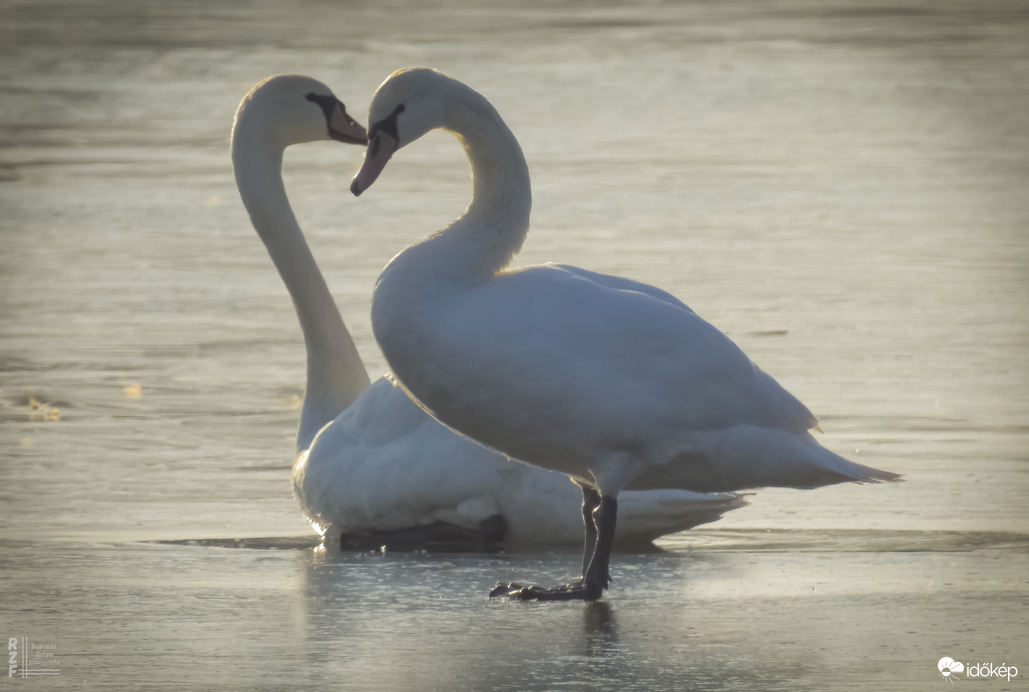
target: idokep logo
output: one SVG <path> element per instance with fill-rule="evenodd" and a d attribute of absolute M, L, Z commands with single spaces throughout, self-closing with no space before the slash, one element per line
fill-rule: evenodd
<path fill-rule="evenodd" d="M 964 671 L 964 667 L 963 663 L 955 661 L 949 657 L 942 657 L 938 663 L 938 669 L 945 678 L 949 678 L 956 673 L 961 673 Z"/>
<path fill-rule="evenodd" d="M 1007 666 L 1005 662 L 999 666 L 989 663 L 973 663 L 966 664 L 949 657 L 944 657 L 938 660 L 938 669 L 943 677 L 951 682 L 956 679 L 962 679 L 956 674 L 965 673 L 966 678 L 1005 678 L 1009 681 L 1018 675 L 1018 668 L 1014 666 Z"/>

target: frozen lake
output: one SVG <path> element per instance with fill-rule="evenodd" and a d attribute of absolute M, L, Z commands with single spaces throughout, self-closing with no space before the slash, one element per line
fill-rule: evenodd
<path fill-rule="evenodd" d="M 940 657 L 1025 668 L 1012 680 L 961 681 L 993 689 L 1023 689 L 1029 676 L 1025 616 L 1029 598 L 1029 163 L 1029 8 L 1022 2 L 744 2 L 585 7 L 572 3 L 443 4 L 375 3 L 54 2 L 0 3 L 0 638 L 47 645 L 60 673 L 8 686 L 118 689 L 211 688 L 740 690 L 922 689 L 941 684 Z M 321 549 L 290 497 L 289 468 L 304 374 L 304 347 L 289 298 L 238 200 L 228 157 L 228 135 L 237 101 L 270 73 L 299 72 L 322 79 L 361 121 L 375 86 L 398 66 L 436 66 L 485 93 L 520 138 L 534 179 L 533 230 L 516 264 L 556 261 L 649 281 L 677 295 L 732 338 L 820 417 L 823 444 L 857 461 L 906 475 L 902 485 L 761 491 L 720 522 L 660 540 L 660 551 L 615 556 L 612 589 L 599 604 L 490 603 L 486 591 L 497 580 L 559 581 L 577 571 L 576 551 L 486 554 L 339 552 Z M 417 144 L 359 201 L 346 191 L 361 149 L 322 144 L 291 148 L 284 173 L 297 215 L 373 378 L 386 368 L 370 333 L 369 300 L 376 274 L 395 252 L 461 213 L 469 195 L 467 165 L 452 138 L 436 132 Z"/>

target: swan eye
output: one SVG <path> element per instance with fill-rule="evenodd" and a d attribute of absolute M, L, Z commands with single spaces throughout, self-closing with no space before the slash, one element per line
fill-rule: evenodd
<path fill-rule="evenodd" d="M 317 94 L 312 92 L 306 95 L 306 100 L 316 103 L 323 111 L 327 120 L 331 118 L 334 109 L 338 105 L 345 111 L 345 106 L 333 96 L 326 96 Z"/>
<path fill-rule="evenodd" d="M 393 138 L 397 143 L 399 149 L 400 142 L 397 127 L 397 121 L 399 114 L 405 111 L 405 105 L 401 102 L 389 116 L 380 120 L 371 126 L 368 133 L 370 139 L 374 138 L 379 132 L 383 132 Z"/>

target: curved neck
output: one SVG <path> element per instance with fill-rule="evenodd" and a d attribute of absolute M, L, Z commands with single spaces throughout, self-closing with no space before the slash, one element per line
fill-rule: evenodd
<path fill-rule="evenodd" d="M 459 83 L 453 83 L 456 92 L 449 102 L 441 126 L 456 136 L 462 144 L 468 156 L 472 174 L 473 195 L 467 211 L 447 228 L 426 240 L 425 244 L 438 247 L 440 261 L 436 270 L 463 284 L 476 284 L 487 281 L 509 264 L 522 245 L 528 232 L 531 207 L 531 188 L 528 168 L 521 148 L 514 135 L 491 104 L 478 93 Z"/>
<path fill-rule="evenodd" d="M 252 123 L 241 113 L 233 132 L 232 159 L 237 185 L 254 227 L 264 243 L 291 296 L 305 340 L 307 353 L 307 384 L 297 441 L 297 450 L 307 449 L 317 432 L 353 402 L 370 381 L 355 346 L 305 240 L 289 204 L 281 174 L 283 148 L 264 135 L 259 123 Z"/>

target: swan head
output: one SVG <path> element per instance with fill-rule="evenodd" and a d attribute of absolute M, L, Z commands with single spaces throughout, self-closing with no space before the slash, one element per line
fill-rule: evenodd
<path fill-rule="evenodd" d="M 351 144 L 367 144 L 366 130 L 348 114 L 345 106 L 326 85 L 309 77 L 297 75 L 277 75 L 265 79 L 252 88 L 242 101 L 237 111 L 233 133 L 233 140 L 245 127 L 260 132 L 277 146 L 283 148 L 295 144 L 330 139 Z"/>
<path fill-rule="evenodd" d="M 358 196 L 375 181 L 395 152 L 433 129 L 444 125 L 449 91 L 468 88 L 437 70 L 416 67 L 399 70 L 390 75 L 378 88 L 373 96 L 369 112 L 368 148 L 363 166 L 352 181 L 351 192 Z"/>

